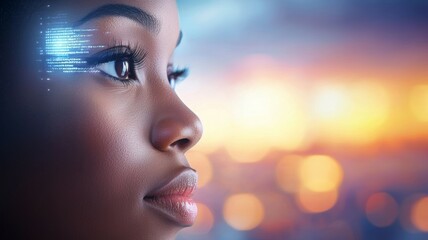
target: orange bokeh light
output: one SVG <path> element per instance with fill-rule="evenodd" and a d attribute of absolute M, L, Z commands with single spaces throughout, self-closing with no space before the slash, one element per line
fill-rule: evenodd
<path fill-rule="evenodd" d="M 342 181 L 343 177 L 343 171 L 341 167 L 336 160 L 328 156 L 320 155 L 314 155 L 308 157 L 304 159 L 300 166 L 299 173 L 300 178 L 303 186 L 311 191 L 318 192 L 326 192 L 331 191 L 338 188 Z"/>
<path fill-rule="evenodd" d="M 223 215 L 226 222 L 232 227 L 238 230 L 250 230 L 256 228 L 261 223 L 264 218 L 265 211 L 262 203 L 254 194 L 243 193 L 230 196 L 225 202 L 223 210 Z"/>
<path fill-rule="evenodd" d="M 428 122 L 428 85 L 418 85 L 412 88 L 410 99 L 410 109 L 415 118 L 419 121 L 424 122 Z"/>
<path fill-rule="evenodd" d="M 314 92 L 313 106 L 314 117 L 313 121 L 319 124 L 319 129 L 323 138 L 330 142 L 338 143 L 347 142 L 354 144 L 365 144 L 370 143 L 379 138 L 384 125 L 390 115 L 391 108 L 390 99 L 390 95 L 386 88 L 375 80 L 371 81 L 360 81 L 349 84 L 335 84 L 331 82 L 327 82 L 322 85 Z"/>
<path fill-rule="evenodd" d="M 305 189 L 301 189 L 298 193 L 296 197 L 297 203 L 301 210 L 308 213 L 319 213 L 327 211 L 331 209 L 336 203 L 338 199 L 338 191 L 334 190 L 326 192 L 315 192 Z"/>
<path fill-rule="evenodd" d="M 385 227 L 390 225 L 397 219 L 398 213 L 398 204 L 392 196 L 387 193 L 380 192 L 374 194 L 369 197 L 366 203 L 365 209 L 366 215 L 369 221 L 374 225 L 378 227 Z"/>
<path fill-rule="evenodd" d="M 419 230 L 424 232 L 428 232 L 428 196 L 424 196 L 415 202 L 411 209 L 411 221 L 415 228 Z"/>
<path fill-rule="evenodd" d="M 308 125 L 305 110 L 303 98 L 300 90 L 292 84 L 287 74 L 282 68 L 275 66 L 275 63 L 270 62 L 266 63 L 263 58 L 257 57 L 252 57 L 249 61 L 264 62 L 262 67 L 255 68 L 251 65 L 244 65 L 235 78 L 242 80 L 242 84 L 236 84 L 233 97 L 231 100 L 231 127 L 227 129 L 228 137 L 225 141 L 224 145 L 233 159 L 238 162 L 256 162 L 262 160 L 265 155 L 272 149 L 296 150 L 306 147 L 306 137 Z"/>

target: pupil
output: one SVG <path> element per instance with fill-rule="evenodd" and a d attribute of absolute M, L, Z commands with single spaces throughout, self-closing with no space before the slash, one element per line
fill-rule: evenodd
<path fill-rule="evenodd" d="M 128 61 L 124 61 L 124 60 L 122 61 L 117 61 L 115 62 L 115 66 L 116 74 L 121 78 L 128 78 L 129 76 L 129 66 Z"/>

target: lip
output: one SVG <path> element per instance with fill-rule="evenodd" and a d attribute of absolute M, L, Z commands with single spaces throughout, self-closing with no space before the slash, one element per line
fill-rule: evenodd
<path fill-rule="evenodd" d="M 197 213 L 197 206 L 191 197 L 196 189 L 198 177 L 195 171 L 189 169 L 179 173 L 179 174 L 166 184 L 150 192 L 144 197 L 144 201 L 149 206 L 167 216 L 171 220 L 183 226 L 189 226 L 194 224 Z"/>

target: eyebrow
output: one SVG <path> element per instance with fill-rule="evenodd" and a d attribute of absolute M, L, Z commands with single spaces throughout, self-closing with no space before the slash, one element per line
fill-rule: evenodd
<path fill-rule="evenodd" d="M 142 25 L 147 28 L 154 33 L 158 33 L 160 29 L 160 25 L 159 20 L 147 12 L 139 8 L 127 5 L 121 4 L 108 4 L 100 7 L 96 9 L 89 13 L 75 24 L 75 26 L 79 26 L 91 20 L 104 17 L 111 16 L 118 16 L 125 17 L 134 21 Z"/>
<path fill-rule="evenodd" d="M 180 44 L 182 40 L 183 36 L 183 32 L 180 30 L 178 39 L 176 45 L 177 48 Z"/>

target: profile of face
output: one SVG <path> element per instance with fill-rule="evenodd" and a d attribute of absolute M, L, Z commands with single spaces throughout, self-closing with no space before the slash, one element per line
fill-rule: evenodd
<path fill-rule="evenodd" d="M 182 103 L 174 91 L 174 85 L 184 72 L 175 68 L 171 58 L 182 36 L 179 25 L 177 8 L 175 0 L 108 0 L 74 1 L 56 1 L 43 9 L 42 13 L 45 18 L 60 13 L 66 13 L 75 30 L 96 29 L 91 34 L 88 45 L 97 47 L 88 48 L 87 63 L 91 65 L 85 71 L 53 72 L 41 77 L 33 71 L 28 71 L 25 81 L 32 107 L 36 115 L 31 121 L 42 121 L 43 128 L 27 134 L 33 147 L 24 149 L 23 157 L 30 158 L 28 166 L 24 160 L 16 180 L 12 221 L 34 239 L 137 239 L 173 239 L 181 228 L 194 224 L 197 209 L 191 199 L 197 180 L 196 172 L 189 165 L 184 154 L 200 139 L 202 128 L 198 117 Z M 30 22 L 31 27 L 36 27 L 40 22 L 35 20 Z"/>

